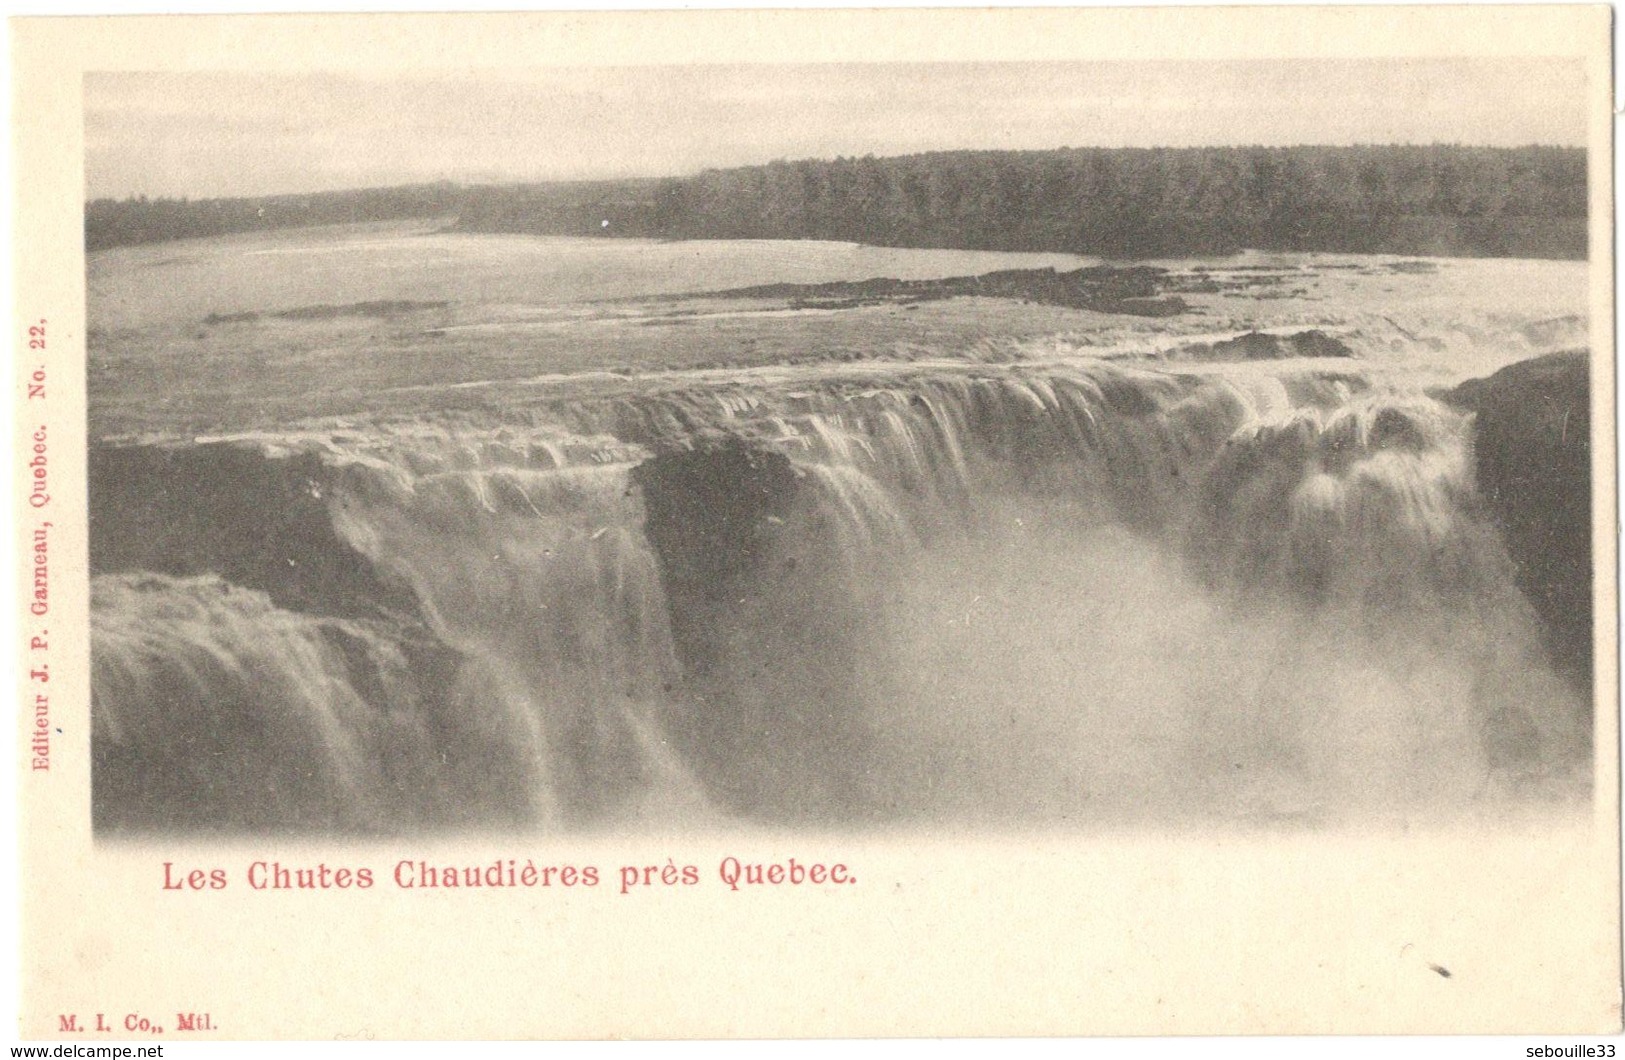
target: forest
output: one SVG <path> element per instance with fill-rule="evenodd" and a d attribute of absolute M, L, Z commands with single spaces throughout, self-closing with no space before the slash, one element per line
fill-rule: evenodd
<path fill-rule="evenodd" d="M 125 245 L 285 228 L 456 215 L 464 190 L 451 182 L 382 188 L 250 198 L 220 198 L 202 199 L 137 197 L 120 200 L 105 198 L 88 201 L 85 213 L 85 247 L 89 251 Z"/>
<path fill-rule="evenodd" d="M 1512 148 L 1431 146 L 1255 147 L 938 152 L 899 157 L 788 161 L 660 179 L 467 186 L 440 185 L 256 200 L 95 202 L 86 210 L 87 247 L 292 225 L 441 216 L 463 231 L 674 239 L 822 239 L 890 246 L 1064 252 L 1120 259 L 1230 254 L 1243 249 L 1583 259 L 1586 255 L 1587 159 L 1584 149 L 1535 146 Z"/>

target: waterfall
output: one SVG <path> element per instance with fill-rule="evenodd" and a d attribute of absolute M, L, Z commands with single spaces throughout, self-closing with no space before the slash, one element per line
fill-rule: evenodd
<path fill-rule="evenodd" d="M 1588 756 L 1582 697 L 1546 664 L 1538 627 L 1474 477 L 1472 416 L 1425 395 L 1311 370 L 1177 375 L 1099 364 L 968 366 L 655 389 L 493 412 L 329 424 L 227 438 L 92 447 L 91 462 L 96 801 L 98 827 L 386 831 L 481 827 L 567 829 L 632 819 L 658 825 L 724 819 L 826 824 L 951 819 L 1079 822 L 1217 815 L 1302 819 L 1574 789 Z"/>

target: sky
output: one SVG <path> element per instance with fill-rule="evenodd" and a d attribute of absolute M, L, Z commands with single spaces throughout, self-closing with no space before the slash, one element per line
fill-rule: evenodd
<path fill-rule="evenodd" d="M 105 73 L 85 77 L 86 196 L 242 196 L 380 186 L 423 181 L 493 182 L 681 175 L 709 168 L 791 159 L 955 149 L 1388 143 L 1549 144 L 1579 146 L 1586 142 L 1583 75 L 1577 65 L 1558 61 L 1501 59 L 1175 62 L 827 64 L 565 68 L 384 78 L 331 74 Z"/>

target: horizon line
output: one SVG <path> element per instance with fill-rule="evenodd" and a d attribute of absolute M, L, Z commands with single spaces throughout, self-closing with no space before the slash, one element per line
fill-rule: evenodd
<path fill-rule="evenodd" d="M 709 166 L 681 173 L 649 174 L 626 174 L 611 176 L 537 178 L 505 177 L 488 179 L 477 177 L 445 177 L 319 189 L 283 190 L 250 195 L 224 194 L 157 194 L 136 191 L 120 196 L 105 195 L 84 197 L 85 206 L 103 202 L 124 203 L 140 201 L 199 202 L 240 202 L 450 186 L 458 189 L 607 184 L 693 179 L 705 173 L 735 171 L 814 162 L 886 161 L 953 154 L 972 155 L 1035 155 L 1069 151 L 1105 151 L 1131 153 L 1167 151 L 1231 151 L 1350 150 L 1364 148 L 1447 148 L 1502 152 L 1541 150 L 1589 152 L 1589 144 L 1534 142 L 1513 145 L 1434 140 L 1429 142 L 1404 141 L 1337 143 L 1166 145 L 1144 146 L 1070 145 L 1045 148 L 949 148 L 881 155 L 872 152 L 851 155 L 786 157 L 745 164 Z"/>

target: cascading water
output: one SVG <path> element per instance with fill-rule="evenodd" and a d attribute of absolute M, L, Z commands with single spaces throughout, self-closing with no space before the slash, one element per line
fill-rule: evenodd
<path fill-rule="evenodd" d="M 375 828 L 403 812 L 409 822 L 416 802 L 397 803 L 390 795 L 412 789 L 434 789 L 441 777 L 433 765 L 434 748 L 403 647 L 384 631 L 365 623 L 302 615 L 275 607 L 263 593 L 233 586 L 213 576 L 178 578 L 152 574 L 115 574 L 96 578 L 90 600 L 96 619 L 94 662 L 98 819 L 148 824 L 261 827 L 338 826 L 359 829 Z M 404 761 L 431 767 L 396 777 L 392 767 Z"/>
<path fill-rule="evenodd" d="M 1309 819 L 1572 787 L 1587 762 L 1581 697 L 1545 666 L 1536 625 L 1474 486 L 1470 418 L 1417 393 L 1385 393 L 1348 374 L 1170 375 L 1096 363 L 816 377 L 544 404 L 501 416 L 319 428 L 181 446 L 105 446 L 92 451 L 96 788 L 98 826 L 398 831 L 442 827 L 583 827 L 626 819 L 664 826 L 739 818 L 782 823 L 890 823 L 940 819 L 1078 823 L 1213 815 Z"/>

